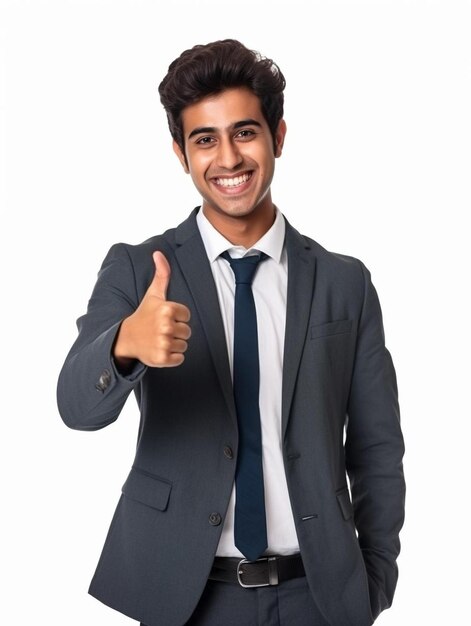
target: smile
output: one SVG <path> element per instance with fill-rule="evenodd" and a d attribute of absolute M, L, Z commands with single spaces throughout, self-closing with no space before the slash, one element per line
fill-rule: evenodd
<path fill-rule="evenodd" d="M 231 178 L 215 178 L 214 180 L 215 184 L 226 188 L 230 188 L 237 187 L 243 184 L 248 181 L 251 177 L 251 173 L 245 173 L 245 174 Z"/>

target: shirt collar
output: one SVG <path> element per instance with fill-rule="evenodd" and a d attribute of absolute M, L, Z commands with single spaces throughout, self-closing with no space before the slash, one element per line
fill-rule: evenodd
<path fill-rule="evenodd" d="M 200 208 L 196 217 L 197 223 L 209 261 L 212 263 L 225 251 L 229 251 L 232 256 L 241 257 L 254 250 L 264 253 L 279 263 L 280 261 L 283 248 L 285 235 L 285 221 L 279 209 L 275 207 L 276 213 L 274 223 L 266 233 L 248 250 L 242 246 L 235 246 L 213 227 Z"/>

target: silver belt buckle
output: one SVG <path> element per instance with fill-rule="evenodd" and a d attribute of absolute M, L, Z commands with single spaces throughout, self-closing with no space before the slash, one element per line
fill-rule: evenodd
<path fill-rule="evenodd" d="M 252 588 L 269 586 L 278 585 L 278 573 L 276 563 L 276 557 L 263 557 L 254 561 L 250 561 L 246 559 L 241 559 L 238 564 L 237 569 L 237 579 L 240 586 L 244 588 Z M 242 566 L 246 564 L 261 562 L 266 561 L 268 565 L 268 582 L 264 583 L 256 584 L 247 584 L 242 581 L 242 577 L 244 573 Z"/>

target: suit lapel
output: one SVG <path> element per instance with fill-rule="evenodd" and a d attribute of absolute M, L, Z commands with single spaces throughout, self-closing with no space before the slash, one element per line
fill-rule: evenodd
<path fill-rule="evenodd" d="M 314 291 L 315 265 L 315 259 L 308 241 L 286 222 L 286 246 L 288 258 L 288 280 L 286 324 L 283 369 L 282 400 L 282 433 L 284 438 L 288 423 L 291 405 L 302 354 L 305 344 L 308 323 L 311 311 L 312 299 Z"/>
<path fill-rule="evenodd" d="M 196 209 L 176 230 L 176 248 L 175 255 L 195 304 L 231 418 L 237 423 L 232 384 L 224 330 L 216 288 L 210 266 L 196 222 Z M 314 289 L 315 267 L 315 259 L 308 241 L 304 238 L 286 221 L 286 246 L 288 258 L 288 280 L 286 324 L 283 369 L 282 398 L 282 431 L 284 437 L 288 423 L 291 405 L 302 354 L 304 348 Z"/>
<path fill-rule="evenodd" d="M 217 292 L 208 258 L 196 222 L 196 208 L 187 220 L 176 229 L 176 246 L 175 255 L 195 304 L 220 384 L 225 398 L 229 413 L 235 424 L 237 424 L 237 420 L 233 395 L 232 381 L 230 371 L 224 329 Z"/>

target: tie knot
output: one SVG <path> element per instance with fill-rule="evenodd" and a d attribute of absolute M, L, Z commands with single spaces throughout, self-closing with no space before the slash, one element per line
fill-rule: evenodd
<path fill-rule="evenodd" d="M 247 256 L 240 258 L 232 258 L 226 250 L 221 256 L 227 260 L 230 264 L 234 274 L 236 284 L 247 284 L 251 285 L 260 261 L 266 259 L 267 255 L 263 253 L 256 255 Z"/>

